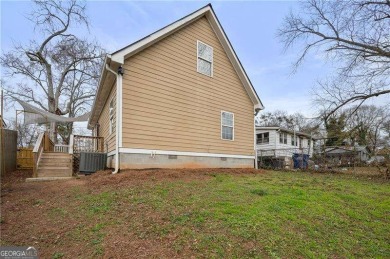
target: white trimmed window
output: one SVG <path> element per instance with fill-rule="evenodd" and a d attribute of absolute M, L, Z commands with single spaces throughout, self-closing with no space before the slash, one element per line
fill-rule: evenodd
<path fill-rule="evenodd" d="M 257 144 L 269 144 L 269 132 L 267 132 L 263 133 L 257 134 Z"/>
<path fill-rule="evenodd" d="M 234 140 L 234 114 L 230 112 L 221 111 L 221 138 L 224 140 Z"/>
<path fill-rule="evenodd" d="M 112 134 L 114 126 L 114 98 L 112 98 L 109 105 L 109 134 Z"/>
<path fill-rule="evenodd" d="M 197 41 L 197 72 L 201 73 L 208 76 L 212 77 L 213 73 L 213 48 L 210 46 L 200 41 Z"/>
<path fill-rule="evenodd" d="M 279 135 L 279 142 L 282 144 L 287 144 L 287 133 L 284 132 L 280 132 Z"/>
<path fill-rule="evenodd" d="M 298 144 L 298 138 L 296 135 L 294 140 L 294 135 L 292 135 L 291 140 L 291 145 L 293 146 L 297 146 Z"/>

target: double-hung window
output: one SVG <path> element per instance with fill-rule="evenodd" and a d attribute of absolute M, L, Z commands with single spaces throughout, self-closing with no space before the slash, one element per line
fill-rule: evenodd
<path fill-rule="evenodd" d="M 213 76 L 213 48 L 210 46 L 200 41 L 197 41 L 197 72 L 198 72 L 211 77 Z"/>
<path fill-rule="evenodd" d="M 112 134 L 114 125 L 114 113 L 115 115 L 114 108 L 114 98 L 112 98 L 109 105 L 109 134 Z"/>
<path fill-rule="evenodd" d="M 281 144 L 287 144 L 287 133 L 281 132 L 279 134 L 279 140 Z"/>
<path fill-rule="evenodd" d="M 257 134 L 257 144 L 269 144 L 269 132 L 267 132 L 263 133 Z"/>
<path fill-rule="evenodd" d="M 291 140 L 291 145 L 293 146 L 297 146 L 298 144 L 298 138 L 296 136 L 292 135 Z"/>
<path fill-rule="evenodd" d="M 221 114 L 221 138 L 224 140 L 234 140 L 234 114 L 230 112 L 222 111 Z"/>

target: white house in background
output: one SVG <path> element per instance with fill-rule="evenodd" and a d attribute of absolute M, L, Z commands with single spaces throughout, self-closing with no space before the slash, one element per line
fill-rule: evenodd
<path fill-rule="evenodd" d="M 311 157 L 313 154 L 313 139 L 309 134 L 297 131 L 290 130 L 279 127 L 262 127 L 256 126 L 256 146 L 258 158 L 258 161 L 264 161 L 271 158 L 274 159 L 280 159 L 284 167 L 289 167 L 292 163 L 292 158 L 293 154 L 307 154 Z"/>

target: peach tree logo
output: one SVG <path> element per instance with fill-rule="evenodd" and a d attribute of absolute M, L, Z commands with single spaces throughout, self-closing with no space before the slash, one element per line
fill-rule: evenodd
<path fill-rule="evenodd" d="M 38 257 L 38 253 L 37 249 L 31 246 L 29 247 L 18 247 L 14 246 L 16 247 L 0 247 L 0 259 L 37 259 Z"/>

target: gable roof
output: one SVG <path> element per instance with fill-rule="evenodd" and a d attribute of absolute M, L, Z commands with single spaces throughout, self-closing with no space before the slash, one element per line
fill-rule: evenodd
<path fill-rule="evenodd" d="M 214 12 L 214 11 L 210 3 L 194 12 L 176 21 L 137 41 L 123 48 L 118 50 L 107 56 L 104 62 L 98 89 L 88 124 L 89 128 L 93 126 L 97 121 L 112 87 L 111 85 L 110 89 L 103 89 L 104 83 L 107 76 L 106 64 L 109 64 L 115 67 L 119 67 L 128 58 L 179 30 L 199 19 L 203 17 L 207 18 L 213 30 L 224 49 L 246 91 L 251 100 L 254 105 L 255 109 L 262 110 L 264 107 L 256 91 L 242 65 L 227 36 Z"/>

